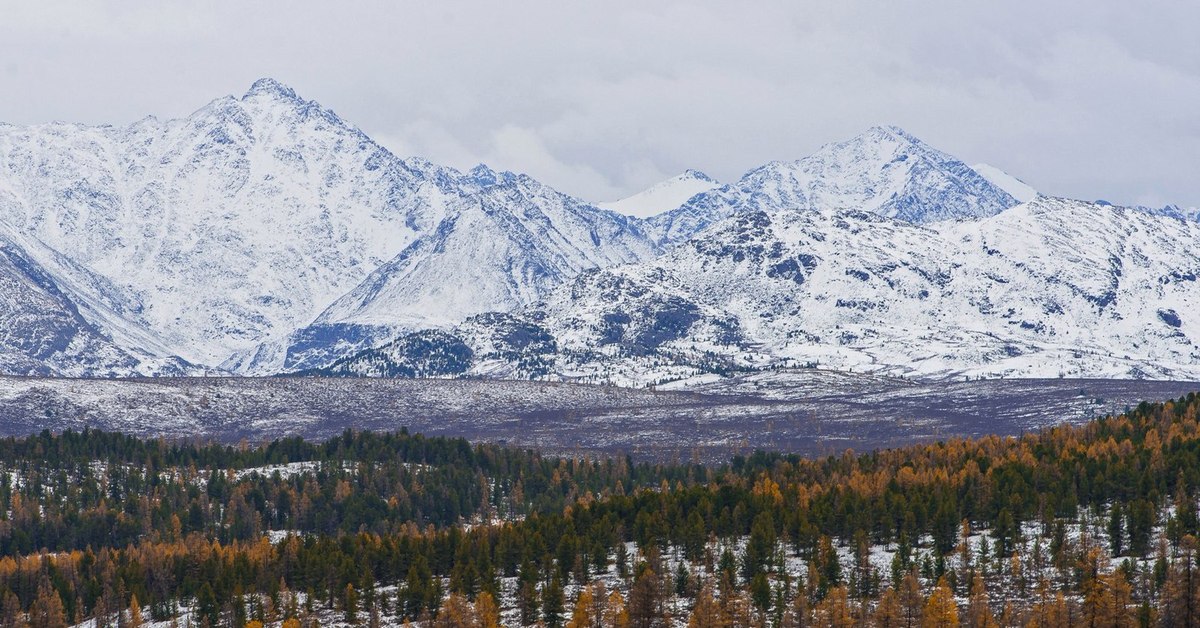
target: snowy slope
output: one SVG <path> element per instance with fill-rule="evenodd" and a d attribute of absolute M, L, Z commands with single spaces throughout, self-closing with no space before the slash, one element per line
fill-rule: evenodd
<path fill-rule="evenodd" d="M 444 220 L 435 231 L 420 238 L 323 313 L 317 323 L 387 324 L 397 322 L 448 325 L 485 311 L 507 310 L 531 303 L 559 284 L 584 269 L 650 259 L 658 252 L 635 222 L 611 213 L 601 211 L 551 189 L 526 176 L 475 170 L 477 178 L 486 178 L 483 191 L 455 215 Z"/>
<path fill-rule="evenodd" d="M 1171 204 L 1160 208 L 1140 206 L 1135 208 L 1148 213 L 1175 218 L 1182 220 L 1193 221 L 1200 221 L 1200 207 L 1194 207 L 1186 208 L 1175 204 Z"/>
<path fill-rule="evenodd" d="M 1019 201 L 960 161 L 928 145 L 896 126 L 876 126 L 849 140 L 826 145 L 812 155 L 793 162 L 772 162 L 746 173 L 738 182 L 695 196 L 676 209 L 649 219 L 653 232 L 661 243 L 681 242 L 714 223 L 739 211 L 793 209 L 838 210 L 862 210 L 918 224 L 965 218 L 975 219 L 995 215 Z"/>
<path fill-rule="evenodd" d="M 471 321 L 453 333 L 475 354 L 468 374 L 523 376 L 533 363 L 554 376 L 630 384 L 654 383 L 693 375 L 816 363 L 825 367 L 933 377 L 990 376 L 1200 378 L 1200 225 L 1129 209 L 1040 196 L 1033 201 L 983 220 L 942 223 L 935 230 L 857 210 L 742 212 L 650 262 L 587 272 L 555 291 L 542 304 L 502 321 Z M 520 325 L 537 330 L 546 337 L 529 351 L 511 344 L 496 348 L 496 330 Z M 356 372 L 354 364 L 343 364 L 342 371 Z"/>
<path fill-rule="evenodd" d="M 994 185 L 1002 189 L 1018 201 L 1023 203 L 1033 200 L 1039 193 L 1031 186 L 1001 169 L 989 164 L 982 163 L 971 166 L 974 170 Z"/>
<path fill-rule="evenodd" d="M 677 208 L 696 195 L 719 187 L 720 184 L 703 173 L 696 170 L 689 169 L 679 175 L 658 183 L 645 190 L 620 200 L 599 204 L 597 206 L 627 215 L 642 218 L 647 218 Z"/>
<path fill-rule="evenodd" d="M 22 375 L 127 376 L 140 374 L 175 375 L 199 372 L 190 365 L 164 354 L 151 336 L 135 334 L 114 339 L 109 330 L 138 329 L 132 320 L 137 314 L 123 308 L 127 305 L 107 299 L 104 281 L 58 257 L 41 244 L 13 233 L 5 225 L 0 225 L 0 321 L 0 372 Z"/>
<path fill-rule="evenodd" d="M 321 313 L 312 324 L 290 335 L 285 342 L 268 344 L 239 366 L 239 371 L 257 373 L 301 370 L 321 366 L 403 332 L 432 327 L 449 327 L 482 312 L 511 310 L 531 304 L 582 270 L 649 259 L 659 253 L 636 220 L 590 206 L 527 177 L 478 167 L 471 173 L 482 190 L 444 219 L 435 230 L 420 237 Z"/>

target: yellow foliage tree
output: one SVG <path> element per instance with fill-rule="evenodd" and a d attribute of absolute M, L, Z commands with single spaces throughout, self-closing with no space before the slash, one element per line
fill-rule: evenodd
<path fill-rule="evenodd" d="M 714 596 L 711 583 L 706 583 L 698 594 L 688 621 L 688 628 L 725 628 L 731 624 L 725 612 L 717 602 Z"/>
<path fill-rule="evenodd" d="M 483 591 L 477 595 L 475 603 L 475 613 L 479 621 L 480 628 L 499 628 L 499 609 L 494 597 L 488 591 Z"/>
<path fill-rule="evenodd" d="M 990 607 L 985 583 L 980 575 L 976 574 L 972 580 L 967 612 L 967 625 L 971 628 L 999 628 Z"/>
<path fill-rule="evenodd" d="M 129 615 L 129 619 L 126 625 L 130 628 L 142 628 L 144 621 L 140 606 L 136 594 L 131 596 Z M 252 628 L 248 624 L 246 628 Z"/>
<path fill-rule="evenodd" d="M 629 617 L 625 605 L 624 599 L 618 591 L 614 591 L 608 596 L 608 601 L 604 608 L 602 616 L 602 625 L 615 628 L 627 628 L 629 625 Z"/>
<path fill-rule="evenodd" d="M 833 628 L 850 628 L 856 624 L 849 602 L 847 588 L 839 586 L 830 590 L 822 601 L 815 607 L 815 613 L 817 625 Z"/>
<path fill-rule="evenodd" d="M 900 628 L 904 625 L 902 612 L 898 594 L 893 588 L 889 587 L 881 595 L 873 616 L 874 621 L 873 625 L 877 628 Z"/>
<path fill-rule="evenodd" d="M 924 607 L 921 628 L 957 628 L 959 624 L 958 609 L 953 594 L 944 578 L 937 584 Z"/>
<path fill-rule="evenodd" d="M 567 624 L 567 628 L 590 628 L 593 623 L 593 619 L 591 615 L 594 604 L 594 597 L 590 587 L 583 589 L 578 596 L 570 619 Z"/>

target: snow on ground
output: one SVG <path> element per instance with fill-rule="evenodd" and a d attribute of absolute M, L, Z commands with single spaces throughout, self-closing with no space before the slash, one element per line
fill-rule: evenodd
<path fill-rule="evenodd" d="M 1118 413 L 1145 400 L 1167 400 L 1200 390 L 1200 383 L 1138 380 L 978 379 L 937 382 L 808 368 L 784 368 L 727 377 L 685 375 L 654 390 L 555 382 L 314 378 L 176 378 L 137 380 L 80 380 L 0 377 L 0 435 L 20 436 L 50 430 L 94 428 L 152 436 L 258 442 L 292 434 L 317 440 L 340 435 L 345 428 L 417 432 L 541 449 L 549 453 L 592 456 L 630 453 L 639 458 L 719 461 L 757 448 L 814 455 L 930 441 L 958 435 L 1016 434 L 1054 424 Z"/>

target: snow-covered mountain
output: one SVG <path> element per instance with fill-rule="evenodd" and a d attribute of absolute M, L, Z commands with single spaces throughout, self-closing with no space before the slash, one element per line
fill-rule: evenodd
<path fill-rule="evenodd" d="M 825 145 L 814 154 L 794 162 L 771 162 L 747 173 L 738 181 L 695 196 L 681 206 L 650 219 L 653 234 L 663 244 L 683 242 L 710 225 L 740 211 L 795 209 L 832 210 L 855 209 L 918 224 L 954 219 L 978 219 L 993 215 L 1019 203 L 1015 198 L 959 160 L 928 145 L 896 126 L 877 126 L 847 141 Z"/>
<path fill-rule="evenodd" d="M 421 233 L 435 228 L 458 195 L 457 173 L 422 161 L 397 159 L 333 113 L 273 80 L 263 79 L 242 96 L 218 98 L 185 119 L 164 121 L 148 118 L 127 127 L 89 127 L 65 124 L 0 128 L 0 172 L 10 193 L 0 196 L 0 215 L 22 233 L 29 234 L 142 299 L 145 319 L 181 356 L 198 363 L 219 364 L 234 352 L 304 324 Z"/>
<path fill-rule="evenodd" d="M 284 367 L 292 344 L 350 347 L 365 330 L 322 327 L 315 339 L 309 326 L 338 299 L 344 299 L 320 324 L 368 321 L 386 327 L 445 324 L 461 314 L 516 307 L 536 298 L 554 281 L 590 265 L 639 260 L 657 251 L 634 220 L 572 200 L 522 176 L 506 187 L 486 178 L 500 176 L 485 169 L 466 174 L 415 158 L 399 159 L 328 109 L 276 81 L 263 78 L 240 97 L 221 97 L 184 119 L 160 121 L 151 117 L 125 127 L 50 124 L 26 127 L 0 125 L 0 220 L 112 284 L 125 301 L 138 304 L 140 330 L 190 362 L 250 370 Z M 395 277 L 378 272 L 386 263 Z"/>
<path fill-rule="evenodd" d="M 708 373 L 804 364 L 920 376 L 1075 376 L 1200 378 L 1200 225 L 1129 209 L 1040 196 L 1032 201 L 983 220 L 943 223 L 930 228 L 855 210 L 743 211 L 650 262 L 586 272 L 555 291 L 543 303 L 512 316 L 470 321 L 441 342 L 467 346 L 472 361 L 455 367 L 468 374 L 543 375 L 640 385 Z M 370 351 L 336 366 L 339 373 L 361 373 L 381 355 Z M 497 338 L 538 339 L 536 343 L 497 342 Z"/>
<path fill-rule="evenodd" d="M 642 191 L 621 200 L 597 204 L 600 207 L 631 216 L 646 218 L 677 208 L 696 195 L 719 187 L 719 183 L 700 171 L 690 169 L 676 176 L 658 183 Z"/>

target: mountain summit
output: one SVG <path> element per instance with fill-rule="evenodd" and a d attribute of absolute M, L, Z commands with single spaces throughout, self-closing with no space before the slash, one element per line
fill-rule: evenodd
<path fill-rule="evenodd" d="M 1017 200 L 963 163 L 895 126 L 876 126 L 849 140 L 825 145 L 815 153 L 800 160 L 771 162 L 747 172 L 739 181 L 695 196 L 677 208 L 650 219 L 652 231 L 663 244 L 686 240 L 711 224 L 740 211 L 791 209 L 837 210 L 858 209 L 918 224 L 957 219 L 975 219 L 994 215 L 1017 204 Z"/>
<path fill-rule="evenodd" d="M 600 207 L 631 216 L 647 218 L 678 207 L 696 195 L 719 187 L 719 183 L 702 172 L 688 168 L 685 172 L 660 182 L 640 192 L 620 200 L 599 204 Z"/>
<path fill-rule="evenodd" d="M 268 95 L 283 99 L 292 100 L 299 100 L 299 99 L 294 89 L 272 78 L 262 78 L 255 81 L 243 97 L 243 100 L 262 95 Z"/>

